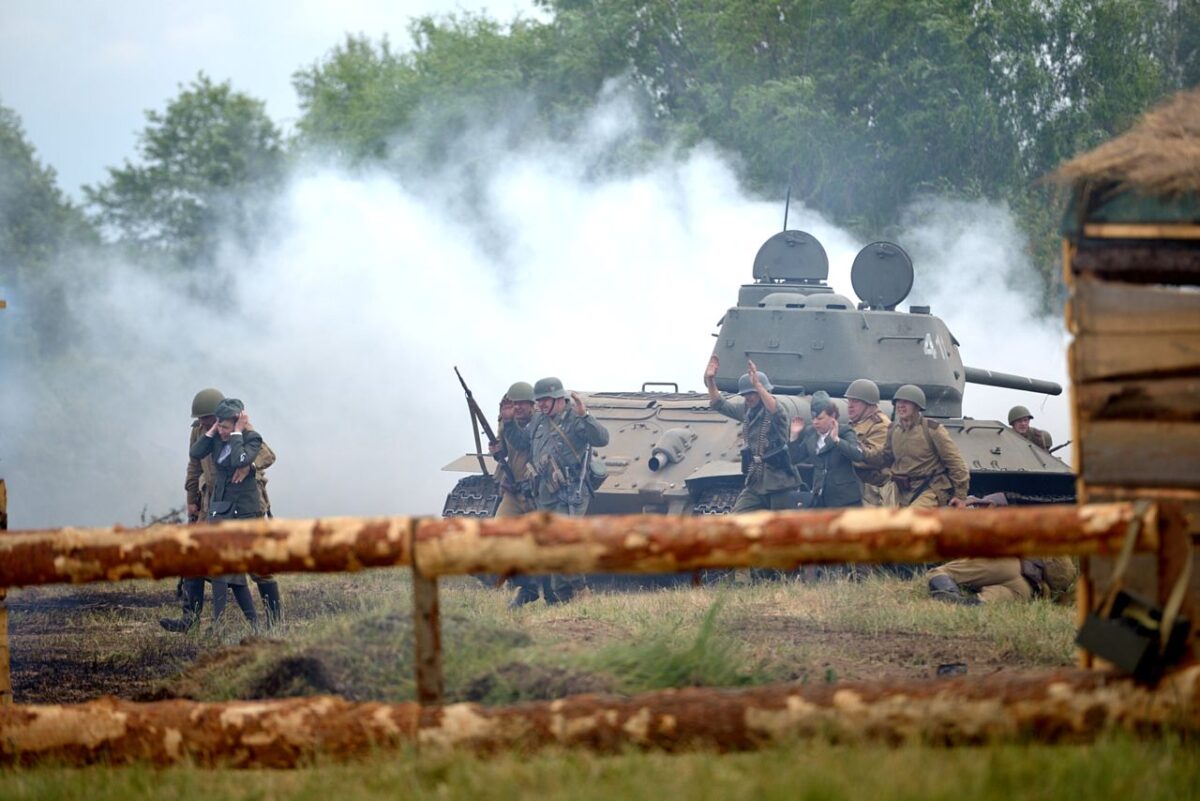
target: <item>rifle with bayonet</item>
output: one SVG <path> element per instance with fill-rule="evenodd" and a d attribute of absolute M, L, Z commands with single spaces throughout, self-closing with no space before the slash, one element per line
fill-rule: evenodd
<path fill-rule="evenodd" d="M 488 439 L 490 445 L 494 445 L 500 442 L 485 415 L 474 398 L 473 394 L 456 366 L 454 370 L 464 391 L 467 403 L 472 420 L 472 427 L 477 451 L 476 452 L 482 472 L 487 476 L 488 470 L 484 461 L 480 435 L 480 427 Z M 505 478 L 513 488 L 518 488 L 520 484 L 507 460 L 507 455 L 501 442 L 501 447 L 493 456 L 503 472 Z"/>

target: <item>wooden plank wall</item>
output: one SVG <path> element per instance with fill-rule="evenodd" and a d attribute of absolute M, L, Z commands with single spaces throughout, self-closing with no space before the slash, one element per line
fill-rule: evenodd
<path fill-rule="evenodd" d="M 1183 611 L 1193 620 L 1193 655 L 1200 659 L 1200 558 L 1194 554 L 1200 547 L 1200 225 L 1172 226 L 1087 226 L 1085 240 L 1064 242 L 1064 272 L 1070 294 L 1065 317 L 1073 338 L 1069 354 L 1072 394 L 1074 463 L 1079 475 L 1077 490 L 1080 503 L 1146 498 L 1179 504 L 1183 514 L 1179 534 L 1157 558 L 1135 558 L 1123 582 L 1130 589 L 1164 602 L 1182 568 L 1188 542 L 1194 544 L 1191 589 Z M 1079 599 L 1081 617 L 1110 582 L 1114 559 L 1096 557 L 1084 560 Z"/>

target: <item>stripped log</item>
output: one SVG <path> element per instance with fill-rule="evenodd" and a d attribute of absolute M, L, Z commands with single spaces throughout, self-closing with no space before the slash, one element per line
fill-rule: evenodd
<path fill-rule="evenodd" d="M 654 573 L 725 567 L 767 567 L 791 569 L 802 563 L 873 562 L 920 562 L 969 556 L 1072 555 L 1117 553 L 1135 513 L 1132 502 L 1087 506 L 1039 506 L 965 510 L 939 509 L 868 509 L 762 512 L 733 516 L 674 517 L 655 515 L 574 518 L 538 513 L 513 518 L 481 519 L 351 518 L 293 521 L 263 519 L 196 526 L 157 526 L 139 530 L 63 529 L 56 532 L 15 532 L 0 539 L 0 585 L 13 586 L 245 572 L 342 571 L 372 566 L 411 565 L 413 548 L 425 576 L 479 573 L 609 572 Z M 1141 516 L 1140 550 L 1156 550 L 1158 510 L 1152 505 Z M 415 524 L 415 537 L 410 546 L 407 534 Z"/>
<path fill-rule="evenodd" d="M 1118 553 L 1136 512 L 1131 503 L 1088 506 L 1038 506 L 964 510 L 942 509 L 866 509 L 763 512 L 729 516 L 668 517 L 651 515 L 572 518 L 536 513 L 514 518 L 480 519 L 461 518 L 423 519 L 417 525 L 414 547 L 421 570 L 427 575 L 483 573 L 661 573 L 725 567 L 793 568 L 805 563 L 876 562 L 924 562 L 972 556 L 1075 555 Z M 1143 514 L 1139 550 L 1154 550 L 1158 547 L 1157 509 L 1151 505 Z"/>
<path fill-rule="evenodd" d="M 88 529 L 65 528 L 53 531 L 11 532 L 0 538 L 0 586 L 23 586 L 53 583 L 73 583 L 247 572 L 264 573 L 297 571 L 308 572 L 354 571 L 366 567 L 410 565 L 413 517 L 384 518 L 331 518 L 308 520 L 257 519 L 193 525 L 161 525 L 129 530 L 120 528 Z"/>
<path fill-rule="evenodd" d="M 444 707 L 352 702 L 328 696 L 255 702 L 199 703 L 181 700 L 142 704 L 109 698 L 73 706 L 14 706 L 0 709 L 0 762 L 26 764 L 42 761 L 170 764 L 182 762 L 239 767 L 290 767 L 319 759 L 364 757 L 386 748 L 413 744 L 434 749 L 458 748 L 486 752 L 554 746 L 585 747 L 608 752 L 625 748 L 744 750 L 795 738 L 902 743 L 972 744 L 1004 741 L 1085 742 L 1119 728 L 1140 734 L 1200 731 L 1200 667 L 1193 667 L 1170 676 L 1155 690 L 1100 672 L 1079 671 L 879 684 L 853 683 L 820 686 L 782 685 L 743 690 L 688 689 L 653 692 L 624 699 L 591 695 L 505 707 L 456 704 Z"/>

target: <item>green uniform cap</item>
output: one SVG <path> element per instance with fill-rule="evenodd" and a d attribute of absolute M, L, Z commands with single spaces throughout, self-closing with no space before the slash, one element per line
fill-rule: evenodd
<path fill-rule="evenodd" d="M 218 420 L 223 420 L 238 417 L 244 409 L 244 403 L 238 399 L 230 398 L 224 398 L 217 406 L 214 413 Z"/>

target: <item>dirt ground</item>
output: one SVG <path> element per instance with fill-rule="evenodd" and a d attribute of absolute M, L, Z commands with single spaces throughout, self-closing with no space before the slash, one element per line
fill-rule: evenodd
<path fill-rule="evenodd" d="M 396 700 L 407 696 L 410 670 L 411 633 L 404 609 L 408 586 L 376 577 L 364 583 L 362 575 L 283 578 L 290 623 L 281 635 L 251 636 L 231 601 L 222 630 L 185 636 L 163 631 L 157 619 L 179 614 L 170 582 L 18 589 L 9 595 L 12 680 L 19 703 L 78 702 L 107 694 L 130 699 L 245 697 L 258 698 L 329 692 L 352 698 Z M 830 615 L 822 610 L 827 597 L 815 589 L 793 601 L 786 587 L 729 604 L 725 628 L 737 658 L 759 669 L 757 680 L 824 681 L 930 677 L 968 671 L 973 674 L 1036 669 L 1070 662 L 1069 647 L 1032 655 L 1014 647 L 1011 638 L 971 618 L 953 618 L 958 629 L 931 634 L 928 616 L 979 614 L 975 610 L 949 609 L 920 598 L 909 601 L 906 588 L 882 587 L 889 603 L 915 605 L 920 615 L 898 614 L 886 622 L 860 620 L 853 610 Z M 600 595 L 562 607 L 529 607 L 515 613 L 507 611 L 505 593 L 466 582 L 442 594 L 445 647 L 477 652 L 457 668 L 452 657 L 446 666 L 452 697 L 497 702 L 559 697 L 573 692 L 616 692 L 621 678 L 592 667 L 594 654 L 645 638 L 647 631 L 687 631 L 711 600 L 697 592 Z M 830 590 L 827 607 L 840 609 L 846 605 L 837 594 L 854 591 Z M 1069 619 L 1067 611 L 1043 610 L 1043 614 Z"/>

